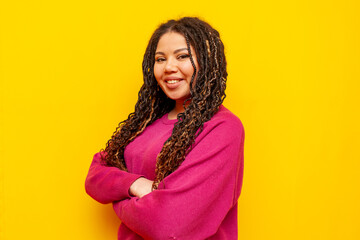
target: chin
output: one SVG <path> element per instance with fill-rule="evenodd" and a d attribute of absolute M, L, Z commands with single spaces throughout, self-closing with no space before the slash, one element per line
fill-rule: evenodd
<path fill-rule="evenodd" d="M 189 96 L 190 98 L 190 95 L 178 94 L 165 94 L 171 99 L 177 101 L 182 100 L 186 100 Z"/>

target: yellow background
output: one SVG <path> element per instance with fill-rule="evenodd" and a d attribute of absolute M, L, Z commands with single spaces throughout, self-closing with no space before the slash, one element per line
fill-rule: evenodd
<path fill-rule="evenodd" d="M 115 239 L 119 222 L 110 204 L 102 205 L 85 194 L 84 181 L 94 153 L 103 148 L 120 121 L 133 111 L 139 89 L 142 84 L 141 61 L 150 35 L 162 21 L 189 15 L 201 17 L 219 30 L 226 47 L 229 77 L 225 105 L 241 119 L 245 127 L 245 170 L 243 191 L 239 201 L 239 239 L 251 240 L 276 239 L 360 239 L 360 139 L 359 92 L 360 68 L 360 25 L 358 1 L 340 0 L 313 1 L 309 0 L 199 1 L 75 1 L 2 1 L 0 6 L 1 148 L 0 183 L 0 240 L 25 239 Z"/>

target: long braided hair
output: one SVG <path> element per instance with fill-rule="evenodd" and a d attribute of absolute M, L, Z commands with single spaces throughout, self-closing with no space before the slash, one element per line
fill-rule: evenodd
<path fill-rule="evenodd" d="M 110 166 L 117 167 L 122 170 L 127 171 L 124 155 L 124 148 L 137 136 L 143 132 L 145 128 L 165 114 L 171 111 L 175 106 L 175 101 L 167 97 L 163 91 L 159 89 L 153 71 L 155 60 L 155 53 L 159 40 L 164 33 L 171 32 L 176 32 L 182 34 L 185 38 L 190 58 L 194 71 L 190 84 L 190 97 L 184 101 L 184 105 L 185 111 L 177 115 L 177 123 L 175 123 L 172 134 L 165 142 L 157 158 L 155 177 L 152 188 L 157 189 L 159 183 L 167 176 L 176 170 L 185 159 L 185 157 L 191 150 L 192 145 L 198 135 L 202 132 L 204 123 L 209 120 L 217 112 L 225 97 L 226 79 L 227 79 L 226 62 L 224 51 L 224 46 L 221 40 L 218 32 L 207 23 L 195 17 L 185 17 L 178 20 L 171 20 L 159 26 L 153 34 L 146 49 L 142 65 L 144 82 L 138 94 L 138 100 L 135 106 L 135 111 L 129 115 L 127 119 L 119 123 L 111 138 L 107 143 L 101 160 L 105 165 Z M 198 61 L 199 69 L 197 70 L 195 66 L 190 47 L 193 46 Z M 185 104 L 189 101 L 190 103 L 185 109 Z M 196 71 L 198 73 L 195 80 Z"/>

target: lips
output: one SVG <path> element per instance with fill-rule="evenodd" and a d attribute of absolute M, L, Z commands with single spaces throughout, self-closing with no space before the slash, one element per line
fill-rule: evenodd
<path fill-rule="evenodd" d="M 180 81 L 180 79 L 174 79 L 170 80 L 165 81 L 170 84 L 172 84 L 176 83 Z"/>
<path fill-rule="evenodd" d="M 166 84 L 167 87 L 171 89 L 175 89 L 176 88 L 180 85 L 181 85 L 181 81 L 184 79 L 172 77 L 167 77 L 169 78 L 165 78 L 164 80 Z"/>
<path fill-rule="evenodd" d="M 165 77 L 164 80 L 164 81 L 169 82 L 167 81 L 178 80 L 182 80 L 182 78 L 173 76 L 167 76 L 169 77 Z"/>

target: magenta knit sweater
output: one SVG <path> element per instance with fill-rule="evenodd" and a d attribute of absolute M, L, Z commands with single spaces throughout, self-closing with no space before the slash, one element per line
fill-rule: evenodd
<path fill-rule="evenodd" d="M 107 167 L 100 164 L 100 153 L 95 154 L 88 173 L 85 184 L 86 192 L 97 201 L 104 204 L 112 203 L 115 212 L 122 222 L 118 231 L 118 240 L 148 239 L 157 240 L 167 239 L 198 240 L 208 239 L 215 240 L 237 240 L 237 201 L 240 196 L 243 174 L 244 129 L 240 120 L 221 104 L 219 111 L 204 126 L 202 133 L 197 137 L 192 149 L 178 169 L 164 179 L 159 185 L 157 189 L 141 198 L 129 196 L 129 189 L 132 183 L 142 176 L 154 181 L 155 175 L 156 157 L 161 150 L 165 141 L 170 137 L 174 125 L 177 120 L 168 120 L 168 113 L 150 125 L 126 147 L 124 155 L 128 171 L 126 172 L 114 167 Z"/>

